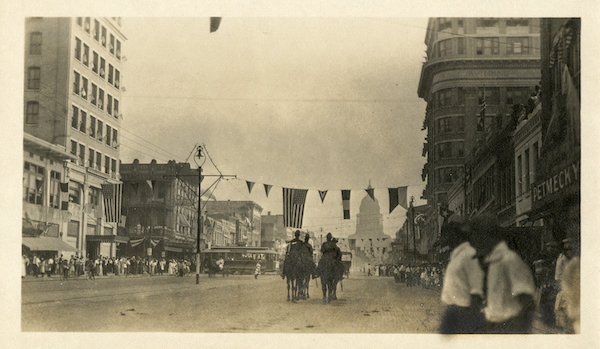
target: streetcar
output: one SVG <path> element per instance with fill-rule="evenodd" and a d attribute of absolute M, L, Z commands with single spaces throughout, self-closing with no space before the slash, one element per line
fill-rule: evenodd
<path fill-rule="evenodd" d="M 346 251 L 342 251 L 342 263 L 344 266 L 344 273 L 346 276 L 346 278 L 349 278 L 350 271 L 352 260 L 352 252 Z"/>
<path fill-rule="evenodd" d="M 211 248 L 201 251 L 201 260 L 205 269 L 207 269 L 206 261 L 210 263 L 223 259 L 224 263 L 223 268 L 224 273 L 233 274 L 253 274 L 257 263 L 261 262 L 261 274 L 268 272 L 276 272 L 279 267 L 279 256 L 277 252 L 266 247 L 236 246 L 211 246 Z"/>

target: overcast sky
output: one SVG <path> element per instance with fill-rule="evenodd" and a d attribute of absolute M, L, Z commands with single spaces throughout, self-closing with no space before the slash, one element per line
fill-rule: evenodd
<path fill-rule="evenodd" d="M 399 207 L 389 216 L 387 187 L 409 186 L 409 196 L 415 196 L 418 205 L 423 188 L 421 173 L 425 159 L 421 154 L 426 131 L 421 131 L 425 109 L 425 102 L 416 95 L 425 48 L 426 18 L 231 18 L 224 17 L 217 32 L 209 33 L 209 18 L 123 18 L 123 30 L 127 38 L 123 51 L 126 58 L 122 82 L 126 89 L 123 98 L 122 161 L 127 164 L 137 158 L 145 164 L 155 158 L 160 164 L 172 159 L 185 162 L 196 143 L 202 143 L 222 174 L 234 174 L 239 179 L 219 182 L 214 195 L 220 200 L 252 200 L 274 214 L 282 214 L 282 187 L 309 189 L 303 229 L 336 231 L 341 237 L 355 232 L 355 217 L 370 180 L 384 215 L 386 233 L 391 235 L 401 226 L 406 211 Z M 341 189 L 351 189 L 351 220 L 343 220 Z M 205 174 L 218 174 L 209 158 L 203 166 Z M 323 205 L 320 200 L 317 190 L 329 190 Z M 274 185 L 267 199 L 263 184 Z M 250 195 L 245 180 L 256 183 Z M 203 184 L 205 188 L 215 180 L 209 177 Z"/>

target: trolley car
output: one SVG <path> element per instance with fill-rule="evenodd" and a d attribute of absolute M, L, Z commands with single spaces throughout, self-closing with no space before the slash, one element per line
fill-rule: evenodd
<path fill-rule="evenodd" d="M 211 263 L 220 259 L 224 259 L 224 272 L 231 274 L 251 274 L 254 272 L 257 262 L 261 262 L 261 274 L 267 272 L 274 272 L 278 270 L 279 266 L 279 256 L 277 252 L 266 247 L 230 246 L 212 246 L 211 248 L 201 252 L 201 260 L 206 270 L 206 261 Z"/>
<path fill-rule="evenodd" d="M 352 260 L 352 252 L 342 251 L 342 263 L 344 266 L 344 273 L 347 279 L 348 278 L 349 278 L 350 271 Z"/>

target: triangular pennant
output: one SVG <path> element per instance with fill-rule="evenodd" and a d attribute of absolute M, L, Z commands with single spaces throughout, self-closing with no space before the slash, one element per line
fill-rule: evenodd
<path fill-rule="evenodd" d="M 272 185 L 264 184 L 264 186 L 267 199 L 269 194 L 269 193 L 272 187 Z"/>
<path fill-rule="evenodd" d="M 218 30 L 221 21 L 221 17 L 211 17 L 210 20 L 210 33 L 212 33 Z"/>
<path fill-rule="evenodd" d="M 146 180 L 146 182 L 150 188 L 152 191 L 153 189 L 153 185 L 154 181 L 150 180 Z"/>
<path fill-rule="evenodd" d="M 325 197 L 327 193 L 327 190 L 321 191 L 322 190 L 318 190 L 320 198 L 321 198 L 322 204 L 324 201 Z"/>
<path fill-rule="evenodd" d="M 371 198 L 373 200 L 375 200 L 374 195 L 374 189 L 372 188 L 367 188 L 369 189 L 365 189 L 368 194 Z"/>
<path fill-rule="evenodd" d="M 250 194 L 251 194 L 252 189 L 255 183 L 255 182 L 246 181 L 247 186 Z"/>

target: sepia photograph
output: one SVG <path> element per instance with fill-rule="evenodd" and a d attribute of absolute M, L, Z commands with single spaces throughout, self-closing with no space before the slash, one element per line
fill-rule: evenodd
<path fill-rule="evenodd" d="M 589 1 L 553 2 L 546 12 L 491 8 L 477 12 L 465 5 L 443 12 L 391 4 L 343 6 L 332 2 L 285 6 L 250 9 L 252 2 L 222 7 L 184 1 L 139 8 L 139 4 L 123 2 L 108 12 L 85 6 L 73 8 L 15 1 L 0 5 L 9 50 L 2 55 L 7 111 L 5 176 L 9 183 L 1 205 L 9 223 L 2 241 L 7 248 L 11 278 L 1 282 L 8 316 L 3 321 L 10 347 L 171 347 L 252 348 L 329 346 L 334 347 L 473 347 L 490 346 L 599 347 L 595 290 L 597 279 L 593 210 L 595 133 L 589 90 L 582 94 L 598 74 L 588 51 L 596 52 L 592 24 L 599 5 Z"/>

